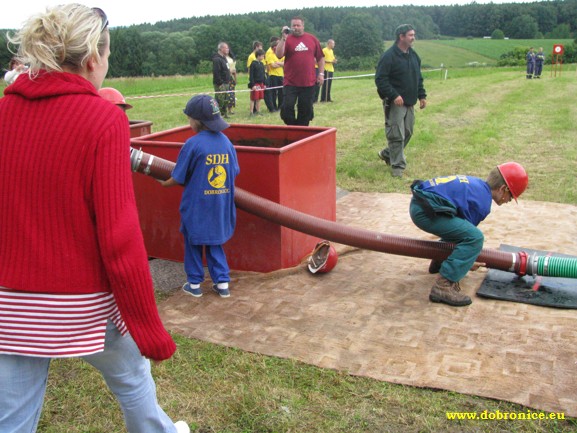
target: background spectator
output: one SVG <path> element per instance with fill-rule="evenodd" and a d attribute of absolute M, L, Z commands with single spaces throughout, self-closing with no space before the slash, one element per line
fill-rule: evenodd
<path fill-rule="evenodd" d="M 213 57 L 213 83 L 215 91 L 215 98 L 218 104 L 223 117 L 228 118 L 227 112 L 228 113 L 230 101 L 230 84 L 231 78 L 230 67 L 227 58 L 229 51 L 229 45 L 225 42 L 220 42 L 218 45 L 217 52 Z"/>
<path fill-rule="evenodd" d="M 323 49 L 323 51 L 325 58 L 325 79 L 322 86 L 321 95 L 321 102 L 333 102 L 331 96 L 331 90 L 334 73 L 334 66 L 337 62 L 337 58 L 335 57 L 334 52 L 335 43 L 333 39 L 329 39 L 327 42 L 327 46 Z"/>
<path fill-rule="evenodd" d="M 406 167 L 406 161 L 404 150 L 412 137 L 415 119 L 414 114 L 414 106 L 418 99 L 421 110 L 426 107 L 426 94 L 423 84 L 423 78 L 421 72 L 421 60 L 417 54 L 412 48 L 415 38 L 415 31 L 412 25 L 404 24 L 397 27 L 395 31 L 396 41 L 381 57 L 376 68 L 375 81 L 378 93 L 382 100 L 385 117 L 385 130 L 388 146 L 380 151 L 378 155 L 386 164 L 391 166 L 393 177 L 401 177 Z"/>
<path fill-rule="evenodd" d="M 285 27 L 282 31 L 282 35 L 275 50 L 278 58 L 285 57 L 284 70 L 284 98 L 280 116 L 287 125 L 297 125 L 308 126 L 313 117 L 313 102 L 316 87 L 322 84 L 324 77 L 324 70 L 325 66 L 324 57 L 320 43 L 316 37 L 304 31 L 304 19 L 298 16 L 291 19 L 291 28 Z M 318 65 L 319 76 L 315 76 L 315 60 Z M 295 104 L 297 109 L 295 114 Z"/>

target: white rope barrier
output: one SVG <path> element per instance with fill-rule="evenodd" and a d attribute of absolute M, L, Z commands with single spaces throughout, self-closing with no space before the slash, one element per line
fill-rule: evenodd
<path fill-rule="evenodd" d="M 251 92 L 251 89 L 236 89 L 234 90 L 216 91 L 212 90 L 203 92 L 191 93 L 179 93 L 171 94 L 153 95 L 135 96 L 131 96 L 125 97 L 126 100 L 149 99 L 171 97 L 189 97 L 200 94 L 209 94 L 232 93 L 230 92 L 238 93 L 242 93 Z M 376 75 L 373 73 L 371 74 L 366 74 L 356 75 L 337 77 L 333 77 L 326 80 L 356 79 L 359 78 L 372 77 Z M 426 73 L 438 71 L 445 71 L 444 79 L 447 79 L 448 68 L 439 68 L 435 69 L 424 70 L 421 72 Z M 277 86 L 275 87 L 268 87 L 264 90 L 282 89 L 284 86 Z"/>

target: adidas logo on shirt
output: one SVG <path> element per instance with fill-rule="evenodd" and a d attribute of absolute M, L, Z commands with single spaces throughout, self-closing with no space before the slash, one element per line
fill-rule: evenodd
<path fill-rule="evenodd" d="M 295 47 L 295 51 L 299 52 L 302 51 L 308 51 L 308 47 L 302 42 L 301 42 Z"/>

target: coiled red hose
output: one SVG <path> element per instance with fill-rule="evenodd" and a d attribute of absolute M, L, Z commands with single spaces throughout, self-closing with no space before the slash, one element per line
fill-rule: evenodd
<path fill-rule="evenodd" d="M 420 240 L 394 235 L 380 233 L 360 228 L 350 227 L 339 223 L 318 218 L 286 207 L 263 198 L 237 187 L 235 191 L 235 203 L 238 208 L 267 220 L 300 232 L 331 241 L 359 248 L 392 254 L 443 261 L 450 254 L 453 248 L 452 243 Z M 527 253 L 513 253 L 490 249 L 483 249 L 477 259 L 478 262 L 485 263 L 487 267 L 516 273 L 523 276 L 526 272 Z M 142 151 L 131 148 L 131 155 L 132 171 L 148 175 L 161 180 L 167 180 L 170 176 L 175 164 L 170 161 L 148 154 Z"/>

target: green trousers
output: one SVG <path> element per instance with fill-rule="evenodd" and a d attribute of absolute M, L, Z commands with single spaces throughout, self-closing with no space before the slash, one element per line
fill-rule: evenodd
<path fill-rule="evenodd" d="M 439 237 L 441 241 L 449 242 L 455 244 L 453 251 L 449 257 L 443 262 L 440 270 L 440 274 L 450 281 L 457 282 L 463 279 L 475 262 L 482 249 L 484 241 L 484 235 L 479 229 L 467 220 L 451 215 L 438 213 L 431 216 L 423 209 L 419 203 L 413 198 L 410 205 L 410 216 L 415 225 L 424 231 L 435 235 Z"/>

